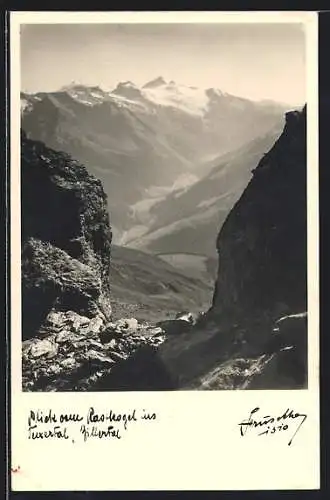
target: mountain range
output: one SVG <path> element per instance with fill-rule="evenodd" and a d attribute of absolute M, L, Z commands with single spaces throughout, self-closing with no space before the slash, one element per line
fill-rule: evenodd
<path fill-rule="evenodd" d="M 214 88 L 202 89 L 181 85 L 159 77 L 139 87 L 132 82 L 122 82 L 110 90 L 73 83 L 53 92 L 21 93 L 21 107 L 22 127 L 29 138 L 43 141 L 47 146 L 67 153 L 84 164 L 89 172 L 101 180 L 107 195 L 115 243 L 161 254 L 186 252 L 188 247 L 195 253 L 209 254 L 218 227 L 242 192 L 250 177 L 251 169 L 274 142 L 282 127 L 284 114 L 288 106 L 268 101 L 253 101 L 226 93 Z M 206 241 L 199 245 L 190 228 L 198 223 L 198 239 Z M 212 235 L 200 233 L 201 221 L 204 228 L 213 227 Z M 187 242 L 178 246 L 178 240 Z M 245 155 L 249 161 L 241 161 Z"/>

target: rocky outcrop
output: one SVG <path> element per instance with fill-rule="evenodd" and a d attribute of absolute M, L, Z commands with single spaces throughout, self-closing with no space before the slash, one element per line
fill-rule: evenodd
<path fill-rule="evenodd" d="M 104 321 L 109 320 L 111 313 L 109 298 L 110 287 L 109 278 L 111 232 L 107 210 L 107 200 L 100 181 L 88 174 L 85 168 L 67 155 L 48 148 L 43 143 L 29 140 L 22 131 L 21 140 L 21 186 L 22 214 L 22 311 L 23 339 L 34 337 L 42 331 L 47 315 L 52 311 L 73 311 L 90 319 L 99 317 Z"/>
<path fill-rule="evenodd" d="M 296 388 L 307 387 L 307 286 L 307 226 L 306 179 L 306 107 L 300 112 L 287 113 L 284 130 L 272 149 L 263 157 L 254 171 L 251 181 L 225 221 L 218 238 L 219 267 L 212 307 L 189 332 L 169 339 L 159 350 L 159 355 L 181 389 L 213 389 Z"/>
<path fill-rule="evenodd" d="M 217 242 L 219 258 L 219 269 L 213 301 L 212 312 L 218 315 L 243 318 L 267 315 L 272 321 L 283 315 L 306 310 L 307 294 L 307 221 L 306 188 L 306 108 L 301 112 L 291 112 L 286 114 L 286 123 L 282 134 L 271 150 L 263 158 L 253 173 L 253 177 L 239 200 L 227 218 L 220 232 Z"/>
<path fill-rule="evenodd" d="M 127 386 L 128 390 L 132 390 L 138 383 L 143 390 L 149 375 L 157 388 L 166 371 L 157 360 L 155 354 L 157 348 L 165 339 L 164 332 L 159 328 L 154 328 L 146 323 L 142 324 L 137 322 L 134 318 L 121 319 L 116 322 L 104 322 L 102 317 L 98 316 L 91 318 L 80 315 L 73 311 L 58 311 L 49 313 L 43 326 L 42 335 L 24 341 L 22 350 L 23 386 L 23 391 L 78 391 L 123 390 Z M 136 378 L 136 369 L 141 376 Z"/>

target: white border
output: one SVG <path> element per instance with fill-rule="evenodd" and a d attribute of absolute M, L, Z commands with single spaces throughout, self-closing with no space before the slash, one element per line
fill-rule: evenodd
<path fill-rule="evenodd" d="M 317 13 L 307 12 L 51 12 L 11 12 L 10 27 L 11 65 L 11 187 L 11 321 L 12 445 L 12 467 L 20 466 L 20 473 L 11 475 L 13 491 L 56 490 L 184 490 L 319 489 L 319 325 L 318 200 L 318 146 Z M 306 30 L 307 43 L 308 161 L 308 270 L 309 338 L 309 389 L 304 391 L 239 391 L 140 393 L 76 393 L 21 393 L 21 386 L 20 197 L 20 113 L 19 109 L 20 65 L 19 24 L 57 23 L 156 23 L 304 23 Z M 51 407 L 55 410 L 85 411 L 90 404 L 104 410 L 110 407 L 124 411 L 134 406 L 155 409 L 160 418 L 154 425 L 143 428 L 132 428 L 121 442 L 111 444 L 104 442 L 70 445 L 60 442 L 31 442 L 26 437 L 26 417 L 29 409 Z M 239 436 L 237 424 L 255 406 L 260 406 L 267 412 L 278 412 L 289 407 L 308 414 L 308 418 L 293 446 L 289 448 L 282 439 L 243 439 Z"/>

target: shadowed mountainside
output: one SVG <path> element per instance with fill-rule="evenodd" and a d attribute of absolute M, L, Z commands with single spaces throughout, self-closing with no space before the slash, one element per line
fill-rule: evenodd
<path fill-rule="evenodd" d="M 219 269 L 212 311 L 218 314 L 227 314 L 246 317 L 250 312 L 255 315 L 264 312 L 271 315 L 273 319 L 296 310 L 307 310 L 307 215 L 306 192 L 306 108 L 301 112 L 291 112 L 286 115 L 286 125 L 280 138 L 254 171 L 252 180 L 228 217 L 219 234 L 217 244 L 219 259 Z"/>
<path fill-rule="evenodd" d="M 193 331 L 171 339 L 162 345 L 158 354 L 181 388 L 229 389 L 234 388 L 297 388 L 305 386 L 307 374 L 307 325 L 305 312 L 307 308 L 307 232 L 306 209 L 306 108 L 301 112 L 291 112 L 286 115 L 286 123 L 282 134 L 271 150 L 259 163 L 247 188 L 228 216 L 218 236 L 219 270 L 211 309 Z M 273 323 L 283 317 L 278 328 Z"/>

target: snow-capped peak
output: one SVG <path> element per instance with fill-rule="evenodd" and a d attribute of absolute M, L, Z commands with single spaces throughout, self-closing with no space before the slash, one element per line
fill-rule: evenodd
<path fill-rule="evenodd" d="M 116 87 L 112 92 L 115 93 L 120 93 L 127 90 L 129 91 L 132 90 L 139 90 L 139 88 L 133 82 L 129 81 L 124 81 L 126 82 L 119 82 Z"/>
<path fill-rule="evenodd" d="M 206 91 L 206 93 L 211 99 L 214 98 L 220 97 L 224 95 L 225 95 L 222 91 L 217 88 L 208 88 Z"/>
<path fill-rule="evenodd" d="M 81 91 L 85 90 L 89 88 L 88 86 L 82 84 L 75 81 L 72 81 L 72 82 L 66 85 L 62 86 L 59 90 L 61 92 L 71 92 L 76 90 L 77 91 Z"/>
<path fill-rule="evenodd" d="M 168 83 L 161 83 L 158 78 L 158 85 L 146 86 L 142 87 L 142 94 L 144 98 L 157 105 L 174 107 L 189 114 L 203 116 L 208 106 L 209 98 L 206 94 L 205 90 L 178 84 L 172 81 Z"/>
<path fill-rule="evenodd" d="M 117 86 L 118 89 L 118 87 L 123 88 L 137 88 L 137 87 L 133 82 L 129 81 L 124 81 L 126 82 L 119 82 Z"/>
<path fill-rule="evenodd" d="M 117 87 L 112 91 L 112 95 L 113 94 L 125 97 L 129 99 L 137 99 L 141 98 L 141 92 L 138 86 L 134 84 L 134 83 L 130 81 L 125 81 L 127 82 L 122 82 L 118 83 Z"/>
<path fill-rule="evenodd" d="M 151 88 L 160 87 L 158 86 L 166 85 L 166 83 L 165 79 L 161 76 L 158 77 L 148 82 L 142 87 L 143 89 L 146 88 L 146 89 Z M 173 81 L 169 83 L 174 83 Z"/>
<path fill-rule="evenodd" d="M 66 92 L 68 94 L 74 99 L 85 105 L 91 106 L 102 103 L 107 97 L 107 93 L 98 86 L 87 86 L 73 82 L 73 83 L 60 89 L 62 92 Z"/>

